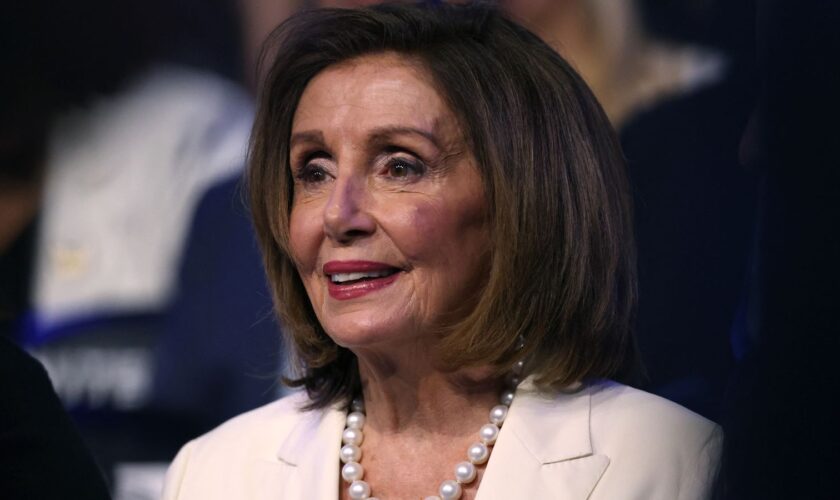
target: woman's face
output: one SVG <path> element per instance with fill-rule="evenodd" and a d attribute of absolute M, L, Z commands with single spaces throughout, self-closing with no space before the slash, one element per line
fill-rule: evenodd
<path fill-rule="evenodd" d="M 420 338 L 432 330 L 469 312 L 487 273 L 489 243 L 487 212 L 481 178 L 455 117 L 420 66 L 392 53 L 358 58 L 326 69 L 315 77 L 305 89 L 294 116 L 290 146 L 290 163 L 294 180 L 294 197 L 290 220 L 291 252 L 316 314 L 324 329 L 340 346 L 362 348 L 387 345 Z"/>

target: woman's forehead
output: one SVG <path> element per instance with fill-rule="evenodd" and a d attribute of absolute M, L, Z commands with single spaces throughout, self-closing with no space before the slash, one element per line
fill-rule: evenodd
<path fill-rule="evenodd" d="M 293 134 L 305 131 L 360 131 L 387 128 L 416 128 L 441 136 L 442 141 L 452 140 L 456 136 L 460 138 L 456 117 L 438 91 L 430 74 L 420 63 L 411 58 L 394 53 L 385 53 L 359 57 L 328 67 L 313 78 L 307 86 L 298 104 L 293 121 Z"/>

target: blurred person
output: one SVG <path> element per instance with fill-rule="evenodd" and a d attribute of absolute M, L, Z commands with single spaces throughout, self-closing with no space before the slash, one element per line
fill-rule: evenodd
<path fill-rule="evenodd" d="M 75 498 L 96 500 L 110 498 L 104 479 L 93 458 L 61 404 L 43 367 L 5 336 L 0 336 L 0 429 L 0 493 L 4 498 L 45 500 Z"/>
<path fill-rule="evenodd" d="M 258 85 L 257 67 L 261 49 L 265 40 L 275 27 L 289 16 L 307 5 L 307 0 L 236 0 L 236 5 L 239 13 L 240 27 L 242 35 L 242 56 L 244 63 L 243 80 L 246 86 L 252 93 L 256 93 Z"/>
<path fill-rule="evenodd" d="M 232 4 L 182 1 L 167 5 L 144 2 L 107 3 L 91 0 L 70 5 L 45 0 L 15 5 L 3 18 L 4 68 L 8 70 L 2 84 L 6 96 L 0 138 L 3 157 L 0 190 L 2 251 L 0 289 L 0 320 L 4 334 L 24 346 L 44 364 L 64 405 L 68 408 L 109 479 L 116 497 L 157 497 L 164 464 L 183 440 L 202 432 L 231 415 L 274 399 L 273 380 L 279 368 L 276 324 L 258 321 L 270 305 L 263 281 L 246 272 L 248 267 L 260 271 L 258 259 L 246 249 L 254 244 L 246 219 L 217 228 L 216 241 L 203 241 L 202 249 L 191 252 L 192 265 L 208 265 L 217 246 L 244 248 L 238 272 L 224 282 L 251 299 L 251 309 L 227 309 L 226 320 L 203 326 L 208 334 L 214 326 L 232 328 L 217 342 L 226 342 L 228 358 L 209 357 L 188 380 L 206 377 L 199 385 L 206 388 L 222 372 L 229 386 L 217 385 L 210 405 L 188 389 L 180 394 L 182 406 L 160 403 L 167 398 L 154 392 L 158 358 L 202 357 L 203 352 L 167 352 L 172 343 L 163 342 L 186 311 L 201 316 L 200 309 L 180 306 L 204 284 L 179 274 L 196 208 L 209 187 L 239 177 L 251 121 L 251 101 L 238 85 L 218 75 L 239 76 L 238 46 Z M 261 347 L 244 352 L 233 347 L 248 340 Z M 204 306 L 222 312 L 225 304 L 206 300 Z M 184 408 L 204 407 L 198 417 Z"/>
<path fill-rule="evenodd" d="M 718 80 L 704 86 L 666 99 L 635 115 L 620 130 L 634 192 L 636 232 L 639 249 L 639 305 L 637 323 L 639 343 L 648 374 L 647 389 L 686 406 L 710 418 L 718 420 L 739 349 L 729 341 L 743 299 L 755 222 L 756 176 L 739 165 L 738 157 L 739 142 L 756 97 L 754 53 L 754 10 L 748 2 L 707 2 L 704 9 L 684 7 L 682 13 L 673 6 L 667 16 L 660 5 L 651 1 L 643 13 L 650 31 L 659 36 L 712 47 L 728 62 Z"/>
<path fill-rule="evenodd" d="M 481 3 L 466 6 L 393 4 L 357 10 L 317 10 L 294 17 L 279 28 L 258 107 L 248 179 L 251 206 L 275 302 L 296 357 L 295 373 L 288 382 L 302 391 L 232 420 L 182 448 L 168 475 L 164 498 L 424 498 L 592 498 L 707 498 L 722 439 L 717 425 L 670 402 L 606 379 L 630 377 L 636 362 L 631 323 L 635 285 L 631 218 L 620 150 L 605 114 L 582 80 L 557 53 L 532 34 Z"/>
<path fill-rule="evenodd" d="M 653 36 L 645 29 L 636 0 L 500 0 L 500 4 L 517 19 L 532 29 L 569 60 L 581 74 L 598 97 L 615 127 L 619 129 L 636 113 L 662 100 L 700 87 L 719 78 L 724 62 L 720 56 L 711 51 L 688 45 L 671 43 Z"/>
<path fill-rule="evenodd" d="M 251 120 L 250 100 L 238 86 L 212 74 L 183 66 L 156 63 L 136 72 L 125 86 L 55 120 L 50 141 L 32 290 L 33 304 L 21 341 L 44 363 L 62 400 L 78 421 L 86 439 L 113 480 L 116 496 L 121 496 L 136 474 L 151 476 L 139 464 L 164 462 L 181 436 L 199 432 L 204 427 L 179 417 L 178 409 L 156 405 L 155 382 L 159 344 L 165 340 L 180 297 L 194 293 L 181 281 L 179 272 L 196 210 L 204 193 L 214 185 L 240 174 Z M 213 365 L 204 365 L 206 378 L 215 377 Z M 183 394 L 185 406 L 196 406 L 189 400 L 197 394 Z M 247 327 L 256 320 L 258 306 L 246 322 Z M 238 342 L 237 331 L 230 331 L 230 342 Z M 271 386 L 254 379 L 263 392 Z M 275 360 L 276 352 L 266 353 L 266 359 Z M 267 401 L 271 393 L 251 403 Z M 202 356 L 201 351 L 178 355 Z M 218 408 L 207 405 L 210 416 Z"/>
<path fill-rule="evenodd" d="M 279 327 L 273 319 L 270 297 L 250 219 L 244 200 L 239 176 L 211 187 L 202 197 L 192 222 L 178 275 L 180 290 L 162 324 L 160 338 L 155 347 L 152 387 L 153 407 L 168 414 L 169 426 L 178 423 L 183 431 L 178 437 L 182 441 L 217 426 L 220 422 L 257 405 L 274 399 L 283 390 L 277 386 L 284 359 Z"/>
<path fill-rule="evenodd" d="M 743 293 L 751 239 L 755 199 L 755 177 L 741 168 L 737 160 L 738 143 L 756 94 L 752 71 L 752 12 L 749 2 L 710 2 L 674 5 L 642 0 L 584 0 L 578 1 L 508 0 L 501 4 L 536 28 L 576 65 L 601 99 L 621 137 L 634 196 L 636 234 L 639 247 L 639 307 L 636 327 L 647 376 L 643 387 L 682 404 L 712 419 L 718 418 L 735 357 L 728 337 Z"/>
<path fill-rule="evenodd" d="M 41 216 L 40 245 L 34 283 L 35 313 L 32 325 L 36 331 L 53 330 L 55 325 L 83 321 L 93 307 L 97 316 L 158 310 L 172 293 L 179 253 L 194 207 L 207 186 L 236 174 L 241 165 L 251 114 L 249 99 L 235 83 L 220 77 L 236 62 L 213 60 L 197 48 L 205 39 L 207 12 L 192 24 L 180 24 L 184 10 L 193 6 L 190 0 L 168 4 L 146 4 L 134 27 L 147 53 L 145 60 L 128 60 L 123 84 L 108 93 L 98 95 L 52 121 L 45 163 L 45 204 Z M 216 29 L 216 36 L 232 45 L 237 39 L 232 25 L 227 33 Z M 215 3 L 218 15 L 229 15 L 222 0 Z M 215 47 L 205 48 L 205 52 L 217 52 Z M 122 42 L 114 33 L 116 47 Z M 232 49 L 228 59 L 238 52 Z"/>
<path fill-rule="evenodd" d="M 145 60 L 147 54 L 137 41 L 135 25 L 127 19 L 116 15 L 117 10 L 105 2 L 89 1 L 72 8 L 50 0 L 36 0 L 10 6 L 1 21 L 0 35 L 4 49 L 0 54 L 4 76 L 0 83 L 4 103 L 0 111 L 0 335 L 13 336 L 20 330 L 24 315 L 30 304 L 30 277 L 43 190 L 51 124 L 56 116 L 84 103 L 93 95 L 113 90 L 123 83 L 134 63 Z M 111 37 L 118 33 L 129 35 L 120 43 L 102 45 L 98 37 Z M 90 32 L 78 33 L 77 26 L 90 22 L 98 26 L 96 34 Z M 114 18 L 111 22 L 103 22 L 104 18 Z"/>
<path fill-rule="evenodd" d="M 830 499 L 837 498 L 837 483 L 840 406 L 837 354 L 840 350 L 840 293 L 836 284 L 840 281 L 840 233 L 836 230 L 840 216 L 840 176 L 836 148 L 837 117 L 840 112 L 836 89 L 840 88 L 840 68 L 838 64 L 840 5 L 834 2 L 806 1 L 794 5 L 781 1 L 756 2 L 758 74 L 760 81 L 758 96 L 741 144 L 741 161 L 760 177 L 757 218 L 746 297 L 742 304 L 742 320 L 733 329 L 733 341 L 739 356 L 723 420 L 728 433 L 720 498 L 741 500 L 787 498 Z"/>
<path fill-rule="evenodd" d="M 24 318 L 31 305 L 30 286 L 43 192 L 51 122 L 60 114 L 87 101 L 92 95 L 117 89 L 127 74 L 127 61 L 143 60 L 143 52 L 130 36 L 124 44 L 103 45 L 91 32 L 78 33 L 78 26 L 115 15 L 115 9 L 107 2 L 82 2 L 69 5 L 36 0 L 9 5 L 0 21 L 0 65 L 4 73 L 0 86 L 4 104 L 0 112 L 0 402 L 0 496 L 7 498 L 59 499 L 64 498 L 109 499 L 108 488 L 97 464 L 61 404 L 43 367 L 16 345 Z M 133 33 L 133 23 L 115 20 L 101 25 L 98 34 Z"/>
<path fill-rule="evenodd" d="M 257 75 L 257 65 L 263 45 L 271 31 L 280 23 L 292 14 L 301 10 L 323 7 L 346 8 L 353 8 L 378 3 L 374 0 L 236 0 L 236 4 L 239 15 L 243 46 L 242 51 L 245 71 L 243 77 L 245 83 L 251 92 L 256 94 L 261 75 Z"/>

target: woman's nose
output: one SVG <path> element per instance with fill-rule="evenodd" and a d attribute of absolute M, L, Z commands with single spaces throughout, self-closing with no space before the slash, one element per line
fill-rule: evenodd
<path fill-rule="evenodd" d="M 337 178 L 324 213 L 324 226 L 327 237 L 339 243 L 348 243 L 356 239 L 373 234 L 376 226 L 375 221 L 367 211 L 368 195 L 365 180 L 353 177 Z"/>

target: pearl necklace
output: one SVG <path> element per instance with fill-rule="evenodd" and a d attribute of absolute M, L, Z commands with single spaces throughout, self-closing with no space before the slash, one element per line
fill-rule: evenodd
<path fill-rule="evenodd" d="M 496 440 L 514 397 L 516 387 L 521 380 L 523 361 L 515 363 L 511 374 L 506 378 L 507 387 L 500 395 L 500 404 L 493 407 L 489 414 L 489 423 L 483 425 L 479 431 L 479 440 L 467 448 L 467 461 L 458 463 L 454 469 L 455 480 L 447 479 L 440 484 L 437 495 L 426 497 L 426 500 L 458 500 L 462 494 L 462 485 L 468 484 L 475 480 L 477 473 L 476 466 L 484 464 L 489 460 L 491 449 Z M 343 465 L 341 475 L 345 482 L 350 483 L 348 490 L 350 499 L 379 500 L 371 496 L 371 489 L 369 484 L 363 480 L 364 469 L 360 462 L 362 454 L 361 445 L 364 437 L 363 430 L 365 422 L 364 405 L 362 399 L 354 399 L 351 403 L 342 437 L 343 444 L 339 454 Z"/>

